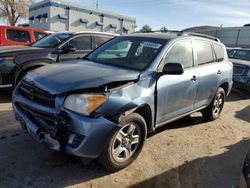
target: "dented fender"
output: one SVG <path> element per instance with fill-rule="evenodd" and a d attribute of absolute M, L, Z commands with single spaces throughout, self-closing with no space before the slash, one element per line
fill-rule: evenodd
<path fill-rule="evenodd" d="M 150 107 L 151 113 L 150 115 L 152 120 L 151 125 L 154 125 L 155 113 L 155 98 L 156 94 L 155 90 L 156 86 L 156 79 L 151 75 L 152 73 L 150 74 L 140 76 L 140 80 L 132 84 L 126 86 L 118 90 L 106 93 L 107 97 L 108 95 L 108 100 L 100 107 L 96 110 L 97 113 L 118 124 L 121 121 L 122 117 L 126 116 L 131 113 L 136 111 L 139 108 L 145 105 L 147 105 Z M 149 129 L 153 129 L 153 127 L 149 127 Z"/>

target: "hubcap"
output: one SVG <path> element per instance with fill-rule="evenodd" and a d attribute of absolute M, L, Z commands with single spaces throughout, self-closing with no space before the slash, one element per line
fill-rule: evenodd
<path fill-rule="evenodd" d="M 220 92 L 219 95 L 218 93 L 214 101 L 213 110 L 214 115 L 217 116 L 219 115 L 222 109 L 223 104 L 223 100 L 224 100 L 223 96 Z"/>
<path fill-rule="evenodd" d="M 131 158 L 132 155 L 134 154 L 138 147 L 140 142 L 141 134 L 139 126 L 135 123 L 130 123 L 128 124 L 127 124 L 123 127 L 119 131 L 116 135 L 112 145 L 112 153 L 113 159 L 117 161 L 118 162 L 124 162 Z"/>

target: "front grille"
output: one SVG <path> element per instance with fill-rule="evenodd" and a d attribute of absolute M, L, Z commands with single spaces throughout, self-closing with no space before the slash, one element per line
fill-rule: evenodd
<path fill-rule="evenodd" d="M 233 74 L 236 75 L 242 75 L 244 73 L 245 67 L 241 66 L 234 65 L 233 70 Z"/>
<path fill-rule="evenodd" d="M 55 108 L 55 96 L 35 86 L 30 82 L 23 80 L 22 80 L 19 87 L 19 91 L 21 95 L 30 100 L 43 105 L 46 106 Z"/>
<path fill-rule="evenodd" d="M 34 123 L 41 126 L 46 129 L 51 128 L 53 128 L 56 123 L 56 118 L 54 116 L 46 114 L 43 114 L 39 112 L 32 109 L 32 110 L 28 107 L 24 105 L 17 103 L 16 104 L 20 110 L 21 109 L 24 114 Z M 48 129 L 47 131 L 49 131 Z"/>

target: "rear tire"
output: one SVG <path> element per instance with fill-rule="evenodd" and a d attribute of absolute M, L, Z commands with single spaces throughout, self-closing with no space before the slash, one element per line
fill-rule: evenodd
<path fill-rule="evenodd" d="M 132 113 L 125 117 L 124 117 L 120 123 L 121 127 L 112 137 L 109 142 L 100 156 L 98 160 L 102 166 L 111 171 L 117 171 L 122 169 L 126 167 L 132 163 L 138 156 L 142 149 L 144 144 L 147 132 L 147 128 L 146 123 L 143 117 L 136 113 Z"/>
<path fill-rule="evenodd" d="M 207 107 L 203 110 L 201 112 L 205 121 L 212 121 L 218 118 L 219 117 L 224 106 L 225 98 L 225 92 L 223 88 L 219 87 L 212 101 L 208 107 Z"/>

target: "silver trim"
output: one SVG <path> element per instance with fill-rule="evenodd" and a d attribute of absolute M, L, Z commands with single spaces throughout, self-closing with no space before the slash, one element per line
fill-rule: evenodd
<path fill-rule="evenodd" d="M 7 84 L 9 85 L 0 85 L 0 88 L 8 88 L 12 87 L 12 84 Z"/>
<path fill-rule="evenodd" d="M 179 116 L 163 122 L 158 124 L 157 123 L 155 127 L 157 128 L 172 122 L 174 121 L 182 118 L 193 113 L 201 110 L 207 107 L 208 106 L 205 106 L 201 107 L 192 111 Z"/>

